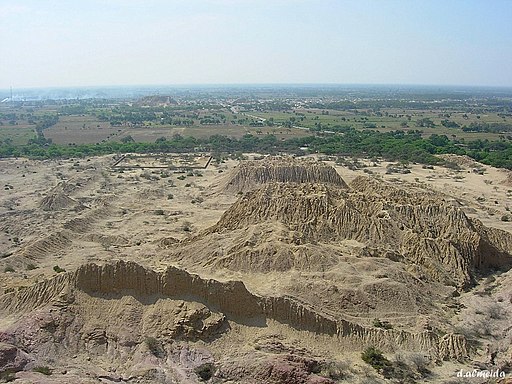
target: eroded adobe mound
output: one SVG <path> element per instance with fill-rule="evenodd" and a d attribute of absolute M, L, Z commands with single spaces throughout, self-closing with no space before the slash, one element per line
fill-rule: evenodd
<path fill-rule="evenodd" d="M 235 270 L 263 271 L 296 269 L 318 271 L 327 270 L 338 262 L 339 255 L 324 247 L 350 240 L 356 241 L 394 259 L 419 268 L 418 274 L 428 276 L 436 281 L 461 288 L 470 286 L 476 269 L 509 267 L 512 263 L 512 235 L 503 231 L 484 227 L 479 221 L 468 218 L 463 211 L 436 194 L 399 188 L 387 183 L 360 177 L 351 182 L 351 190 L 340 189 L 328 184 L 294 183 L 270 183 L 243 195 L 221 218 L 217 224 L 192 240 L 185 242 L 177 253 L 178 258 L 192 260 L 197 257 L 206 262 L 202 266 L 226 267 Z M 194 243 L 203 248 L 203 253 L 199 254 Z M 187 253 L 187 247 L 194 250 Z"/>
<path fill-rule="evenodd" d="M 310 331 L 330 337 L 345 347 L 360 348 L 373 344 L 385 350 L 399 349 L 421 351 L 435 359 L 463 358 L 471 352 L 463 336 L 447 335 L 441 338 L 431 330 L 415 333 L 366 327 L 328 315 L 290 297 L 258 296 L 248 291 L 242 282 L 233 281 L 223 282 L 202 278 L 171 266 L 163 272 L 156 272 L 131 262 L 117 262 L 103 266 L 91 264 L 80 267 L 76 272 L 63 274 L 30 287 L 0 296 L 0 315 L 5 319 L 0 330 L 0 342 L 6 364 L 16 370 L 29 370 L 35 365 L 46 365 L 57 359 L 62 367 L 76 364 L 76 359 L 86 359 L 96 371 L 93 376 L 105 375 L 104 367 L 110 367 L 108 374 L 126 380 L 130 377 L 139 379 L 157 373 L 153 382 L 188 382 L 196 368 L 206 363 L 215 363 L 222 366 L 207 349 L 188 344 L 196 340 L 210 341 L 227 336 L 234 327 L 251 326 L 262 329 L 269 327 L 275 322 L 287 325 L 298 331 Z M 264 357 L 267 362 L 270 350 L 255 352 L 255 357 Z M 259 378 L 267 372 L 263 365 L 254 370 Z M 271 370 L 290 368 L 275 361 L 277 365 L 267 368 Z M 299 362 L 293 356 L 292 360 L 302 364 L 313 360 L 303 357 Z M 307 379 L 313 371 L 306 369 L 300 375 Z M 227 364 L 234 364 L 232 355 Z M 249 378 L 253 372 L 246 372 Z"/>
<path fill-rule="evenodd" d="M 341 188 L 347 188 L 346 184 L 333 167 L 312 159 L 303 160 L 299 160 L 287 157 L 270 157 L 263 160 L 249 161 L 243 161 L 230 173 L 222 184 L 223 191 L 234 193 L 250 191 L 259 187 L 263 184 L 275 182 L 290 183 L 318 183 L 335 185 Z"/>

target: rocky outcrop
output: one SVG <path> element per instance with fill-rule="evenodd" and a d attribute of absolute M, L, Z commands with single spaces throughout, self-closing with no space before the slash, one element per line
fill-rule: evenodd
<path fill-rule="evenodd" d="M 25 366 L 31 362 L 29 355 L 22 351 L 20 349 L 13 345 L 2 342 L 0 342 L 0 373 L 5 372 L 14 372 L 21 371 Z"/>
<path fill-rule="evenodd" d="M 254 377 L 258 382 L 272 384 L 335 384 L 333 380 L 316 375 L 312 372 L 318 371 L 320 365 L 318 361 L 298 356 L 289 355 L 287 356 L 281 356 L 267 360 L 265 363 L 255 368 Z"/>
<path fill-rule="evenodd" d="M 242 161 L 228 176 L 223 185 L 223 191 L 234 193 L 250 191 L 259 187 L 263 184 L 275 182 L 292 183 L 314 183 L 331 184 L 341 188 L 347 188 L 346 184 L 333 167 L 311 159 L 305 160 L 298 160 L 287 157 L 270 157 L 263 160 L 255 161 Z"/>

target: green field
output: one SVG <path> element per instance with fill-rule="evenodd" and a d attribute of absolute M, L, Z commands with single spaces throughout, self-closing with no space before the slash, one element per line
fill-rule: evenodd
<path fill-rule="evenodd" d="M 428 90 L 400 93 L 356 91 L 333 93 L 320 88 L 301 97 L 296 89 L 265 91 L 263 96 L 251 89 L 212 94 L 208 91 L 191 92 L 172 98 L 166 96 L 132 99 L 47 100 L 27 103 L 23 102 L 0 105 L 0 152 L 3 157 L 30 156 L 39 158 L 81 156 L 91 154 L 122 153 L 179 152 L 200 150 L 216 152 L 239 153 L 246 151 L 269 153 L 289 152 L 299 155 L 310 152 L 344 156 L 376 156 L 390 159 L 432 164 L 437 162 L 436 154 L 445 153 L 465 154 L 485 163 L 512 169 L 512 95 L 501 90 L 493 91 L 470 90 L 465 93 L 433 93 Z"/>
<path fill-rule="evenodd" d="M 20 145 L 27 144 L 29 140 L 35 137 L 34 126 L 32 125 L 20 123 L 17 125 L 12 125 L 4 123 L 4 124 L 0 126 L 0 141 L 11 140 L 14 145 Z"/>
<path fill-rule="evenodd" d="M 380 115 L 369 111 L 363 110 L 352 112 L 312 109 L 296 109 L 289 112 L 250 112 L 255 116 L 267 120 L 273 120 L 275 125 L 290 124 L 306 128 L 314 128 L 319 126 L 326 131 L 335 126 L 351 126 L 356 129 L 373 129 L 385 132 L 396 130 L 422 130 L 425 137 L 435 134 L 471 140 L 483 139 L 494 140 L 500 140 L 504 134 L 485 132 L 465 132 L 460 128 L 449 128 L 442 125 L 442 120 L 450 120 L 461 126 L 477 123 L 505 123 L 512 124 L 512 117 L 501 118 L 497 113 L 479 114 L 474 114 L 462 112 L 454 112 L 419 110 L 396 111 L 392 109 L 380 111 Z M 417 127 L 418 120 L 426 118 L 431 119 L 435 127 Z M 376 126 L 370 128 L 372 124 Z"/>

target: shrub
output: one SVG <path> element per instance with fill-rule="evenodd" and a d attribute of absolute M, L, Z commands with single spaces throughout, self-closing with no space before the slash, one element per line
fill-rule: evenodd
<path fill-rule="evenodd" d="M 11 266 L 6 266 L 4 270 L 4 272 L 15 272 L 15 269 Z"/>
<path fill-rule="evenodd" d="M 485 308 L 485 312 L 487 312 L 488 317 L 494 320 L 498 320 L 504 318 L 506 313 L 506 312 L 503 306 L 499 304 L 495 303 L 491 303 Z"/>
<path fill-rule="evenodd" d="M 11 382 L 15 380 L 16 379 L 15 374 L 11 369 L 8 369 L 0 373 L 0 382 Z"/>
<path fill-rule="evenodd" d="M 390 361 L 386 358 L 384 356 L 381 351 L 376 348 L 372 346 L 367 348 L 362 352 L 361 357 L 363 361 L 371 366 L 380 373 L 382 373 L 384 377 L 388 378 L 392 375 L 393 371 L 393 367 Z"/>
<path fill-rule="evenodd" d="M 186 232 L 190 232 L 192 231 L 192 227 L 190 222 L 186 221 L 182 224 L 182 230 Z"/>
<path fill-rule="evenodd" d="M 347 363 L 341 362 L 329 362 L 329 363 L 322 365 L 319 373 L 321 376 L 329 378 L 336 381 L 342 380 L 346 379 L 349 375 L 350 367 Z"/>
<path fill-rule="evenodd" d="M 167 196 L 167 200 L 168 198 L 169 200 L 174 198 L 174 195 L 171 193 L 170 192 Z"/>
<path fill-rule="evenodd" d="M 43 374 L 48 376 L 52 374 L 52 370 L 49 367 L 45 366 L 37 366 L 33 368 L 33 371 L 36 372 Z"/>
<path fill-rule="evenodd" d="M 376 318 L 375 318 L 372 323 L 374 327 L 381 328 L 388 330 L 393 328 L 393 327 L 389 322 L 385 321 L 381 321 L 380 319 Z"/>
<path fill-rule="evenodd" d="M 163 351 L 160 343 L 156 338 L 152 337 L 147 337 L 145 340 L 146 345 L 149 349 L 150 353 L 157 357 L 161 357 L 163 353 Z"/>
<path fill-rule="evenodd" d="M 57 265 L 56 264 L 53 268 L 53 270 L 57 273 L 61 273 L 66 271 L 66 270 Z"/>
<path fill-rule="evenodd" d="M 423 355 L 419 353 L 412 353 L 409 357 L 409 358 L 411 362 L 417 370 L 420 373 L 424 375 L 428 373 L 429 373 L 428 366 L 429 362 L 430 362 L 428 358 Z"/>
<path fill-rule="evenodd" d="M 26 265 L 26 270 L 33 270 L 37 268 L 37 266 L 35 264 L 31 263 L 30 263 Z"/>
<path fill-rule="evenodd" d="M 202 381 L 206 381 L 210 379 L 213 375 L 214 371 L 214 365 L 210 363 L 205 363 L 195 368 L 194 371 L 196 374 L 201 380 Z"/>

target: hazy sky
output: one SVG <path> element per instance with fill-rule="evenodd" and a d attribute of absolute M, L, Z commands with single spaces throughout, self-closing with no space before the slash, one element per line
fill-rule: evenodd
<path fill-rule="evenodd" d="M 495 85 L 512 86 L 512 0 L 203 0 L 0 0 L 0 88 L 52 86 L 171 84 L 298 83 Z"/>

